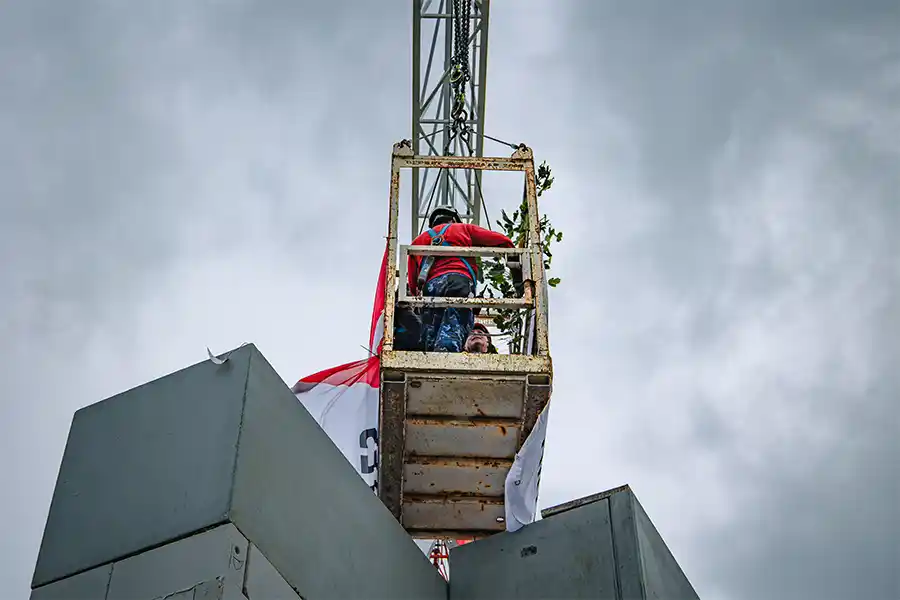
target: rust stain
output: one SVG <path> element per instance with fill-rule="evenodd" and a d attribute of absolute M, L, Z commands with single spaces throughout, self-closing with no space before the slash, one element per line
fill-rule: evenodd
<path fill-rule="evenodd" d="M 382 354 L 382 370 L 399 372 L 422 371 L 459 371 L 483 373 L 506 373 L 521 374 L 534 373 L 551 375 L 552 365 L 549 357 L 522 355 L 450 353 L 433 353 L 385 350 Z"/>
<path fill-rule="evenodd" d="M 499 428 L 502 434 L 503 435 L 505 436 L 507 434 L 507 430 L 505 426 L 499 426 Z"/>
<path fill-rule="evenodd" d="M 401 155 L 395 149 L 396 162 L 400 167 L 409 168 L 417 167 L 422 168 L 471 169 L 481 170 L 524 171 L 527 166 L 524 162 L 530 158 L 525 152 L 518 152 L 509 158 L 495 157 L 471 157 L 417 156 Z"/>

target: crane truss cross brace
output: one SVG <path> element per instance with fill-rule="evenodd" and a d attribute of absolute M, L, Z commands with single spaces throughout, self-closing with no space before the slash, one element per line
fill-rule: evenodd
<path fill-rule="evenodd" d="M 454 35 L 453 24 L 455 18 L 453 2 L 449 0 L 413 0 L 413 33 L 412 130 L 413 150 L 416 155 L 435 156 L 447 155 L 483 157 L 485 89 L 490 0 L 470 0 L 469 7 L 469 71 L 471 75 L 466 91 L 467 123 L 472 132 L 468 146 L 457 137 L 451 140 L 452 88 L 450 82 Z M 422 225 L 430 211 L 438 206 L 450 206 L 456 209 L 465 222 L 481 224 L 481 171 L 421 168 L 413 170 L 411 191 L 412 205 L 412 237 L 422 231 Z"/>

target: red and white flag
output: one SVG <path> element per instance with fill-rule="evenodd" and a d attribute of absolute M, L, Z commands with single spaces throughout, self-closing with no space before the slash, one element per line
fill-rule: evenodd
<path fill-rule="evenodd" d="M 378 280 L 370 328 L 369 344 L 370 358 L 333 367 L 302 378 L 291 388 L 296 396 L 370 487 L 377 492 L 377 459 L 380 370 L 380 359 L 384 330 L 385 282 L 388 255 L 386 246 Z"/>

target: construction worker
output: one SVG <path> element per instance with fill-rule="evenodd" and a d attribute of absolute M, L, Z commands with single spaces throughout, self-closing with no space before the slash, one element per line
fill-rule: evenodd
<path fill-rule="evenodd" d="M 496 348 L 492 343 L 490 334 L 487 328 L 484 324 L 476 322 L 472 327 L 466 340 L 464 347 L 464 352 L 471 353 L 488 353 L 497 354 L 498 352 Z"/>
<path fill-rule="evenodd" d="M 408 283 L 411 294 L 432 297 L 474 297 L 477 278 L 474 258 L 410 255 L 408 261 Z M 463 223 L 457 211 L 451 207 L 441 206 L 433 210 L 429 216 L 428 229 L 413 240 L 412 245 L 435 245 L 469 247 L 514 247 L 512 241 L 506 236 L 472 224 Z M 474 322 L 474 316 L 471 309 L 425 307 L 422 312 L 422 347 L 423 351 L 446 352 L 461 352 Z"/>

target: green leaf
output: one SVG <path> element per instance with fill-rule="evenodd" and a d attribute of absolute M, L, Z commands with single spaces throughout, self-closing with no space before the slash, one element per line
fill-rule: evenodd
<path fill-rule="evenodd" d="M 527 321 L 525 311 L 514 309 L 496 310 L 493 316 L 493 323 L 507 339 L 510 352 L 518 354 L 522 351 Z M 483 261 L 481 271 L 484 275 L 486 283 L 482 294 L 491 298 L 500 297 L 504 298 L 513 297 L 517 294 L 504 261 L 498 258 Z M 529 213 L 527 200 L 523 197 L 517 209 L 510 216 L 505 209 L 501 211 L 501 219 L 497 220 L 498 229 L 511 239 L 516 246 L 522 247 L 530 234 L 528 225 Z M 562 232 L 557 230 L 551 223 L 548 215 L 542 214 L 538 221 L 538 242 L 542 248 L 544 269 L 549 269 L 552 262 L 553 254 L 551 250 L 552 243 L 562 241 Z M 549 166 L 544 160 L 534 176 L 538 196 L 549 189 L 555 181 Z M 553 277 L 547 280 L 547 286 L 555 287 L 559 284 L 560 278 Z"/>

